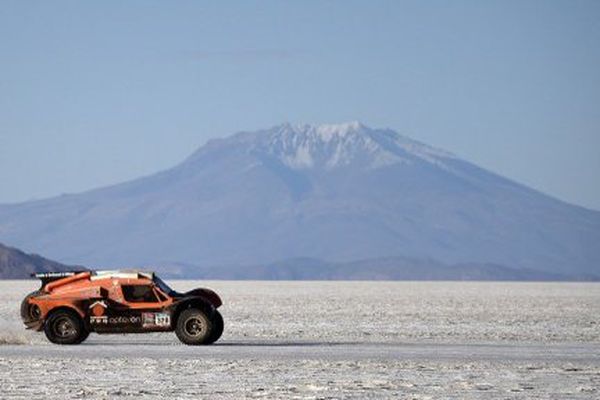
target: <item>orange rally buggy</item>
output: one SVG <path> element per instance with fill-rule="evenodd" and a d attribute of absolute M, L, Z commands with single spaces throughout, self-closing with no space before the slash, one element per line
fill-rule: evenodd
<path fill-rule="evenodd" d="M 42 288 L 26 296 L 21 305 L 21 317 L 27 328 L 39 331 L 43 330 L 50 341 L 57 344 L 79 344 L 87 338 L 90 332 L 103 333 L 138 333 L 168 331 L 174 331 L 181 342 L 190 345 L 203 345 L 213 343 L 219 339 L 224 329 L 223 319 L 218 309 L 222 304 L 220 297 L 211 289 L 199 288 L 183 293 L 176 292 L 153 273 L 138 271 L 75 271 L 71 272 L 33 274 L 42 281 Z"/>

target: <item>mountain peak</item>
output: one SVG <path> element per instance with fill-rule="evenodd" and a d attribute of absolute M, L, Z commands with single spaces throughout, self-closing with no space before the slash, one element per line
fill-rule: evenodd
<path fill-rule="evenodd" d="M 351 122 L 332 124 L 319 124 L 321 125 L 308 124 L 292 125 L 289 123 L 285 123 L 279 126 L 282 133 L 308 134 L 312 134 L 318 137 L 324 141 L 328 141 L 338 137 L 344 137 L 351 134 L 356 134 L 369 129 L 368 127 L 357 121 L 351 121 Z"/>
<path fill-rule="evenodd" d="M 446 161 L 454 156 L 449 153 L 404 136 L 390 129 L 372 128 L 358 121 L 323 124 L 292 124 L 287 122 L 264 130 L 240 132 L 230 137 L 211 141 L 191 156 L 187 161 L 194 161 L 215 148 L 236 148 L 263 159 L 275 160 L 294 170 L 319 169 L 326 171 L 344 167 L 351 167 L 361 169 L 374 169 L 395 164 L 403 164 L 408 165 L 425 163 L 432 164 L 448 170 Z"/>
<path fill-rule="evenodd" d="M 277 158 L 287 166 L 296 169 L 320 167 L 331 169 L 343 166 L 354 165 L 359 167 L 376 168 L 391 164 L 400 163 L 410 164 L 424 161 L 439 164 L 443 158 L 453 157 L 452 155 L 401 135 L 391 129 L 374 129 L 356 121 L 336 124 L 322 124 L 318 125 L 308 124 L 293 125 L 288 123 L 276 126 L 268 130 L 255 133 L 252 146 L 253 150 L 259 150 Z"/>

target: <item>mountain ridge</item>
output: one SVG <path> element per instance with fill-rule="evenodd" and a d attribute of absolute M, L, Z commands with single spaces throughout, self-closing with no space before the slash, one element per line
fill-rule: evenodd
<path fill-rule="evenodd" d="M 0 240 L 73 263 L 102 266 L 147 265 L 165 258 L 200 266 L 266 264 L 297 257 L 309 257 L 343 263 L 364 259 L 388 257 L 434 258 L 450 265 L 466 262 L 487 263 L 560 275 L 598 273 L 600 254 L 595 245 L 600 238 L 600 212 L 571 205 L 488 171 L 448 153 L 405 137 L 389 129 L 372 129 L 358 122 L 339 125 L 281 125 L 253 132 L 241 132 L 225 138 L 211 140 L 173 168 L 131 181 L 81 193 L 21 204 L 0 206 Z"/>
<path fill-rule="evenodd" d="M 16 248 L 7 246 L 0 242 L 0 279 L 23 279 L 30 278 L 30 274 L 44 272 L 56 272 L 74 270 L 82 270 L 81 266 L 71 266 L 47 259 L 35 253 L 28 254 Z"/>
<path fill-rule="evenodd" d="M 600 277 L 595 275 L 583 275 L 573 276 L 548 273 L 526 269 L 516 269 L 490 263 L 464 263 L 448 265 L 435 260 L 400 257 L 387 257 L 389 258 L 358 260 L 350 262 L 328 262 L 324 260 L 309 258 L 299 258 L 283 260 L 267 264 L 215 266 L 206 267 L 176 263 L 164 262 L 159 265 L 145 267 L 158 272 L 167 279 L 210 279 L 269 280 L 373 280 L 452 281 L 570 281 L 578 282 L 585 281 L 600 281 Z"/>

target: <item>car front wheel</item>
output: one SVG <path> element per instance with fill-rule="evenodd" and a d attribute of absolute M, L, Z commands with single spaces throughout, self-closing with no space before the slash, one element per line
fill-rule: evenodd
<path fill-rule="evenodd" d="M 212 329 L 212 323 L 211 321 L 202 310 L 192 308 L 185 310 L 178 315 L 175 332 L 180 341 L 189 345 L 196 345 L 209 344 L 209 341 Z"/>
<path fill-rule="evenodd" d="M 212 322 L 213 328 L 209 338 L 208 343 L 213 343 L 217 341 L 221 336 L 223 332 L 224 328 L 224 323 L 223 318 L 219 311 L 215 310 L 213 314 Z"/>
<path fill-rule="evenodd" d="M 64 310 L 57 310 L 49 315 L 44 324 L 44 331 L 46 336 L 51 343 L 68 345 L 81 343 L 88 335 L 82 320 L 74 311 Z"/>

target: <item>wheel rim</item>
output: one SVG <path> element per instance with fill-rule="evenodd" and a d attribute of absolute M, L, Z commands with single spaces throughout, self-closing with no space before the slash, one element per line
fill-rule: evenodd
<path fill-rule="evenodd" d="M 38 320 L 41 314 L 41 312 L 40 308 L 36 305 L 32 305 L 30 308 L 29 315 L 30 313 L 30 318 L 34 320 Z"/>
<path fill-rule="evenodd" d="M 59 318 L 54 322 L 53 326 L 53 330 L 56 336 L 63 338 L 67 338 L 76 335 L 76 330 L 75 326 L 73 322 L 70 318 L 62 317 L 64 318 Z"/>
<path fill-rule="evenodd" d="M 190 317 L 185 321 L 184 327 L 186 334 L 193 337 L 197 337 L 203 334 L 204 330 L 204 322 L 201 318 L 197 317 Z"/>

